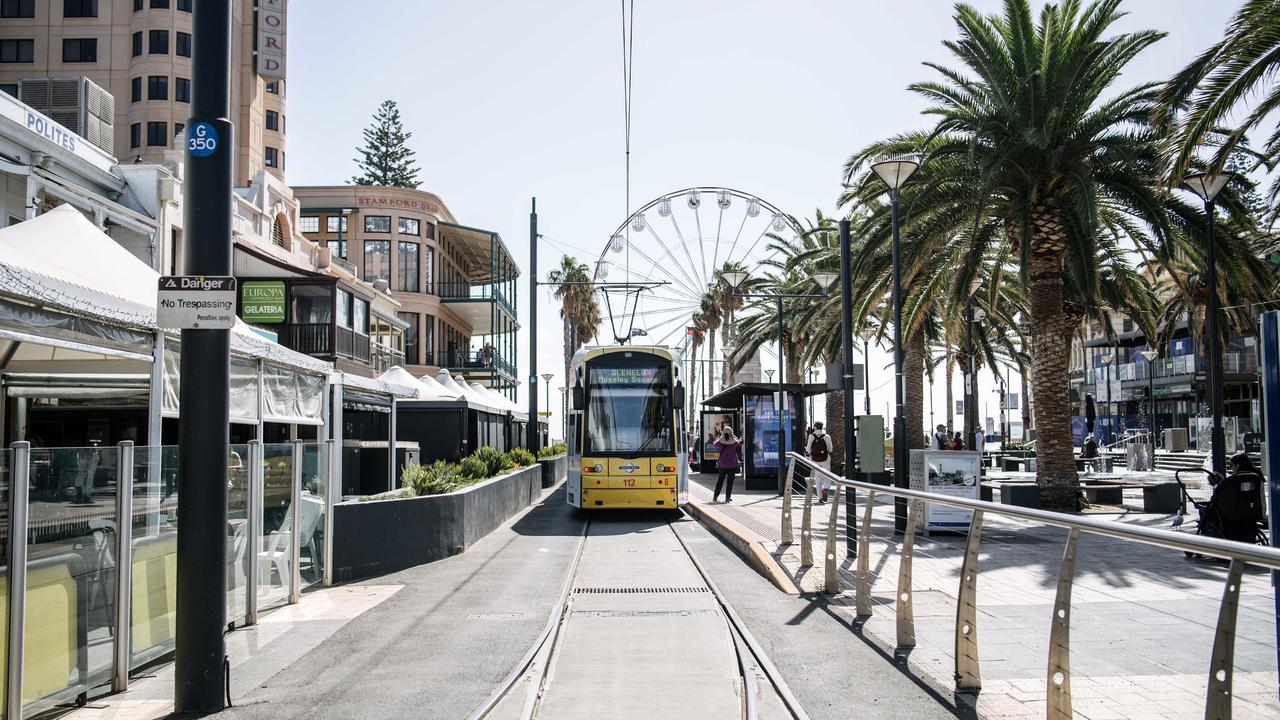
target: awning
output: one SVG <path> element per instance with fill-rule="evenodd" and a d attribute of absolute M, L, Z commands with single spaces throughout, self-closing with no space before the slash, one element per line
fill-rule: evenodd
<path fill-rule="evenodd" d="M 737 384 L 723 390 L 719 393 L 703 400 L 701 404 L 706 407 L 736 409 L 741 408 L 744 396 L 768 396 L 777 392 L 779 385 L 774 383 L 766 383 L 749 382 Z M 801 398 L 823 394 L 829 391 L 825 383 L 784 383 L 781 388 L 789 394 L 797 394 Z"/>

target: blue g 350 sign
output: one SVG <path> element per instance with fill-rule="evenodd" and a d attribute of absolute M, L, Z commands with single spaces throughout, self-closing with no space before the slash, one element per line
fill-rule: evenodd
<path fill-rule="evenodd" d="M 206 157 L 213 154 L 219 147 L 219 137 L 217 131 L 211 124 L 204 122 L 197 122 L 192 125 L 189 131 L 188 148 L 191 154 L 196 157 Z"/>

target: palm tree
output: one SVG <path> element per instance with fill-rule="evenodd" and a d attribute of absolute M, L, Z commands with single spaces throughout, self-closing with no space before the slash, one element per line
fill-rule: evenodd
<path fill-rule="evenodd" d="M 940 82 L 915 83 L 910 88 L 935 104 L 924 112 L 937 117 L 926 162 L 937 162 L 947 155 L 963 158 L 971 173 L 966 197 L 981 199 L 969 212 L 976 212 L 975 227 L 984 217 L 1002 221 L 1007 240 L 1018 256 L 1030 304 L 1029 320 L 1038 462 L 1037 478 L 1046 507 L 1076 509 L 1079 495 L 1068 488 L 1076 483 L 1067 388 L 1071 334 L 1080 319 L 1066 312 L 1069 297 L 1065 291 L 1069 258 L 1090 258 L 1088 265 L 1074 268 L 1097 281 L 1096 245 L 1105 214 L 1141 243 L 1148 230 L 1156 241 L 1168 233 L 1168 205 L 1157 185 L 1160 164 L 1159 136 L 1148 123 L 1157 102 L 1157 87 L 1149 84 L 1119 91 L 1112 87 L 1130 61 L 1164 34 L 1147 30 L 1108 35 L 1121 16 L 1118 0 L 1102 0 L 1084 6 L 1077 0 L 1044 6 L 1037 22 L 1026 0 L 1005 0 L 1003 16 L 985 16 L 967 5 L 958 5 L 956 19 L 961 39 L 944 43 L 965 71 L 929 64 L 943 76 Z"/>
<path fill-rule="evenodd" d="M 563 256 L 559 267 L 548 273 L 548 282 L 555 285 L 554 297 L 561 301 L 560 315 L 563 321 L 564 375 L 567 387 L 572 357 L 580 347 L 595 337 L 596 331 L 602 319 L 598 302 L 595 295 L 591 271 L 587 265 L 579 262 L 573 256 Z"/>
<path fill-rule="evenodd" d="M 1169 151 L 1168 181 L 1175 185 L 1192 165 L 1197 148 L 1209 141 L 1218 148 L 1209 165 L 1219 170 L 1225 167 L 1232 153 L 1243 147 L 1248 133 L 1263 123 L 1280 105 L 1280 84 L 1275 80 L 1280 69 L 1280 5 L 1278 0 L 1247 0 L 1231 19 L 1222 40 L 1208 48 L 1164 85 L 1155 117 L 1157 123 L 1172 125 L 1173 136 Z M 1261 162 L 1272 168 L 1280 158 L 1280 130 L 1280 125 L 1272 130 L 1258 156 Z M 1252 104 L 1252 110 L 1236 128 L 1227 130 L 1220 126 L 1233 118 L 1241 108 Z M 1278 182 L 1272 189 L 1273 202 L 1280 187 Z"/>

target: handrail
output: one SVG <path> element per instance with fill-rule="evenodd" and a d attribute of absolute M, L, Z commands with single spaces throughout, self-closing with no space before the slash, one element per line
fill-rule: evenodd
<path fill-rule="evenodd" d="M 925 502 L 974 511 L 960 571 L 954 639 L 954 675 L 956 692 L 978 692 L 981 688 L 978 643 L 977 587 L 979 548 L 984 514 L 989 513 L 1069 529 L 1057 582 L 1046 668 L 1046 715 L 1049 720 L 1071 719 L 1070 634 L 1071 596 L 1079 536 L 1082 532 L 1229 560 L 1211 657 L 1204 717 L 1208 720 L 1231 720 L 1234 641 L 1241 580 L 1245 563 L 1280 571 L 1280 549 L 1106 520 L 951 496 L 845 479 L 817 465 L 804 456 L 790 451 L 791 473 L 798 464 L 809 468 L 801 536 L 801 557 L 812 559 L 812 520 L 809 508 L 815 473 L 820 473 L 839 487 L 867 492 L 866 508 L 861 521 L 856 565 L 855 602 L 858 617 L 865 618 L 873 614 L 868 553 L 873 503 L 877 493 L 908 500 L 908 518 L 899 550 L 900 558 L 895 607 L 898 647 L 914 647 L 916 638 L 912 609 L 911 549 L 918 526 L 922 524 Z M 838 569 L 833 560 L 838 522 L 834 510 L 828 527 L 824 590 L 829 593 L 840 592 Z M 791 492 L 784 493 L 783 539 L 792 538 L 790 506 Z M 848 503 L 847 529 L 857 524 L 855 503 Z"/>

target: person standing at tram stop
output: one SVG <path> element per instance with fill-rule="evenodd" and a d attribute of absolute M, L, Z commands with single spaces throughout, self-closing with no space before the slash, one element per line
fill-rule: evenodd
<path fill-rule="evenodd" d="M 830 472 L 830 452 L 832 443 L 829 435 L 825 433 L 823 422 L 815 422 L 813 432 L 809 435 L 806 449 L 806 453 L 814 464 Z M 830 477 L 822 473 L 816 473 L 816 486 L 820 493 L 819 504 L 827 502 L 832 485 Z"/>
<path fill-rule="evenodd" d="M 950 439 L 945 424 L 938 424 L 931 438 L 931 445 L 930 449 L 935 450 L 947 450 L 950 443 Z"/>
<path fill-rule="evenodd" d="M 720 437 L 714 444 L 719 454 L 717 461 L 718 478 L 713 495 L 713 502 L 717 500 L 723 488 L 725 496 L 725 502 L 731 502 L 732 489 L 736 473 L 740 467 L 739 450 L 741 446 L 741 439 L 736 437 L 731 427 L 726 425 L 722 428 Z"/>

